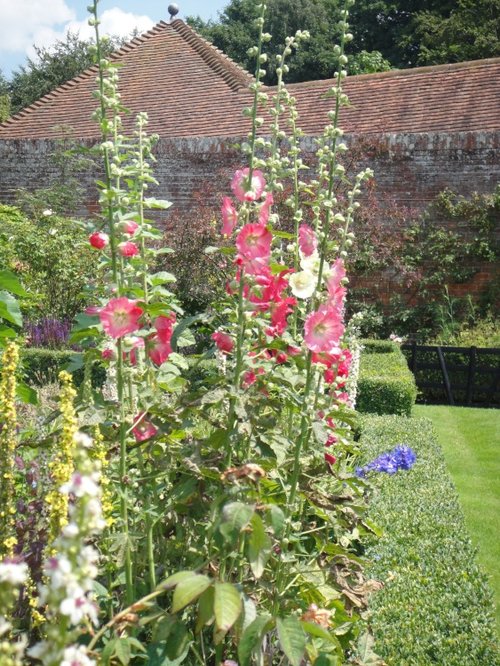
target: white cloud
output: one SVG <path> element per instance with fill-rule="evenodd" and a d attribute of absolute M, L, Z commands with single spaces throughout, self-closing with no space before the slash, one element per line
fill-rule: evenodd
<path fill-rule="evenodd" d="M 79 21 L 74 10 L 67 5 L 65 0 L 0 0 L 0 52 L 25 53 L 33 57 L 34 53 L 33 45 L 48 47 L 56 41 L 63 38 L 68 31 L 79 34 L 81 38 L 87 39 L 94 36 L 94 29 L 88 25 L 87 19 Z M 101 24 L 100 28 L 101 34 L 128 36 L 136 28 L 141 32 L 148 30 L 155 24 L 147 15 L 137 15 L 115 7 L 104 11 L 100 17 Z"/>

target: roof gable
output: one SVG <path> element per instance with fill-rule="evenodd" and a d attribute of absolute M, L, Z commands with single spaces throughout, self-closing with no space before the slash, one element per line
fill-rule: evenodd
<path fill-rule="evenodd" d="M 124 120 L 125 132 L 131 132 L 137 112 L 146 111 L 149 117 L 149 131 L 164 137 L 242 137 L 249 129 L 249 119 L 242 117 L 242 110 L 252 99 L 247 87 L 253 79 L 249 74 L 179 19 L 169 23 L 161 22 L 145 34 L 132 40 L 113 55 L 112 59 L 122 64 L 119 87 L 124 105 L 131 112 Z M 344 87 L 352 105 L 342 111 L 342 127 L 349 132 L 359 133 L 500 130 L 500 58 L 487 60 L 348 77 Z M 76 78 L 61 86 L 0 125 L 0 139 L 52 139 L 62 136 L 61 126 L 71 127 L 74 138 L 97 139 L 100 130 L 91 117 L 98 103 L 92 93 L 96 87 L 97 67 L 93 66 Z M 324 95 L 335 82 L 328 80 L 287 85 L 289 90 L 296 98 L 300 115 L 299 124 L 307 135 L 319 134 L 327 121 L 327 113 L 333 102 Z"/>

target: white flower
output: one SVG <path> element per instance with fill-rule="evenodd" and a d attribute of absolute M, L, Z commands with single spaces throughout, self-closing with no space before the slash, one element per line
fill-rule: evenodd
<path fill-rule="evenodd" d="M 53 215 L 53 211 L 50 209 L 45 209 L 42 213 L 43 216 L 48 217 L 52 216 Z"/>
<path fill-rule="evenodd" d="M 92 438 L 85 433 L 78 431 L 73 438 L 75 445 L 78 447 L 89 449 L 93 447 L 93 442 Z"/>
<path fill-rule="evenodd" d="M 86 649 L 84 646 L 71 646 L 66 648 L 64 652 L 62 662 L 61 660 L 60 666 L 95 666 L 96 662 L 88 657 Z"/>
<path fill-rule="evenodd" d="M 28 575 L 28 569 L 27 564 L 23 563 L 9 562 L 0 562 L 0 583 L 8 583 L 13 586 L 18 586 L 24 584 Z"/>
<path fill-rule="evenodd" d="M 59 607 L 61 614 L 69 618 L 73 625 L 78 625 L 86 618 L 90 619 L 96 626 L 98 624 L 97 609 L 95 604 L 89 600 L 84 591 L 81 587 L 75 585 L 69 592 L 68 596 L 61 603 Z"/>
<path fill-rule="evenodd" d="M 310 298 L 313 294 L 315 290 L 317 282 L 316 276 L 310 272 L 305 270 L 292 274 L 289 279 L 289 282 L 293 295 L 299 298 L 304 299 Z"/>
<path fill-rule="evenodd" d="M 79 535 L 79 530 L 78 526 L 74 523 L 71 523 L 62 528 L 62 535 L 66 538 L 71 539 Z"/>
<path fill-rule="evenodd" d="M 84 496 L 93 497 L 99 496 L 100 492 L 99 486 L 95 482 L 91 476 L 82 475 L 78 472 L 75 472 L 69 482 L 60 487 L 60 492 L 67 495 L 71 494 L 79 498 Z"/>
<path fill-rule="evenodd" d="M 72 570 L 71 564 L 68 558 L 62 554 L 58 556 L 49 558 L 45 565 L 45 573 L 50 579 L 50 584 L 53 589 L 58 589 L 70 586 L 76 583 L 76 577 Z"/>
<path fill-rule="evenodd" d="M 309 256 L 305 256 L 301 254 L 301 258 L 300 263 L 302 269 L 318 276 L 321 259 L 317 251 L 315 251 Z"/>

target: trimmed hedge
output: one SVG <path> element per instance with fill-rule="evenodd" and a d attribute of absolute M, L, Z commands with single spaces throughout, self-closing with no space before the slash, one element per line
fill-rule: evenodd
<path fill-rule="evenodd" d="M 384 531 L 382 537 L 368 542 L 366 555 L 370 562 L 366 571 L 367 577 L 384 582 L 384 588 L 370 597 L 368 622 L 375 639 L 375 651 L 390 664 L 401 666 L 497 666 L 500 662 L 496 640 L 492 594 L 485 577 L 476 564 L 474 550 L 467 533 L 457 494 L 447 471 L 441 450 L 436 442 L 430 421 L 426 419 L 410 419 L 394 416 L 364 416 L 362 426 L 361 446 L 365 463 L 398 444 L 404 443 L 412 447 L 418 456 L 415 466 L 408 472 L 401 471 L 392 476 L 379 474 L 372 477 L 378 489 L 371 502 L 368 517 Z"/>
<path fill-rule="evenodd" d="M 58 381 L 58 374 L 63 369 L 74 359 L 82 356 L 82 352 L 77 352 L 70 350 L 56 350 L 37 348 L 26 348 L 21 351 L 21 360 L 24 372 L 25 381 L 36 386 L 42 386 L 49 383 L 53 383 Z M 92 382 L 95 386 L 99 386 L 104 383 L 106 375 L 105 370 L 102 366 L 94 363 L 92 373 Z M 84 371 L 81 367 L 73 372 L 73 379 L 75 386 L 79 386 L 82 382 L 84 377 Z"/>
<path fill-rule="evenodd" d="M 390 353 L 398 351 L 399 348 L 398 345 L 390 340 L 366 339 L 361 339 L 361 343 L 365 352 L 370 354 L 381 353 Z"/>
<path fill-rule="evenodd" d="M 412 408 L 415 403 L 417 392 L 414 378 L 408 367 L 404 356 L 397 346 L 389 342 L 393 349 L 387 352 L 385 346 L 372 344 L 386 341 L 371 341 L 368 345 L 365 340 L 363 344 L 365 348 L 361 356 L 356 409 L 360 412 L 380 414 L 393 414 L 410 416 Z M 378 350 L 368 354 L 366 350 L 376 349 Z"/>

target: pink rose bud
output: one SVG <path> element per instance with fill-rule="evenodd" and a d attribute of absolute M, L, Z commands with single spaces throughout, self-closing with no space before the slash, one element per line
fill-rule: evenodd
<path fill-rule="evenodd" d="M 131 257 L 135 256 L 139 253 L 139 249 L 135 243 L 130 241 L 126 241 L 118 244 L 118 250 L 120 254 L 124 257 Z"/>
<path fill-rule="evenodd" d="M 109 244 L 109 237 L 106 233 L 102 232 L 93 232 L 89 237 L 89 241 L 92 247 L 98 249 L 102 249 Z"/>

